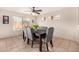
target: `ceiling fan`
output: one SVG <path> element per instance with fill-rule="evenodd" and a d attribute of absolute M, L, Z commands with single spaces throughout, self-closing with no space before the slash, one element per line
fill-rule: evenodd
<path fill-rule="evenodd" d="M 39 13 L 43 11 L 40 9 L 35 9 L 35 7 L 32 7 L 32 12 L 36 13 L 37 14 L 41 14 Z"/>
<path fill-rule="evenodd" d="M 32 12 L 39 15 L 41 14 L 39 13 L 43 11 L 40 9 L 36 9 L 36 7 L 32 7 L 31 9 L 30 7 L 31 11 L 29 11 L 31 13 Z M 28 12 L 28 11 L 24 11 L 27 12 Z"/>

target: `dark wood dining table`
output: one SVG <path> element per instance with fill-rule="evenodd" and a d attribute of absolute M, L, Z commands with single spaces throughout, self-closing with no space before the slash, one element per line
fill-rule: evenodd
<path fill-rule="evenodd" d="M 34 32 L 38 37 L 39 35 L 39 51 L 42 52 L 42 41 L 43 35 L 47 34 L 46 33 L 46 29 L 38 28 L 40 29 L 36 29 Z"/>

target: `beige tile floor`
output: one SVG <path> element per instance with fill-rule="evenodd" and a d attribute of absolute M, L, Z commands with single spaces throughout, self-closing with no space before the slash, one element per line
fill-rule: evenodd
<path fill-rule="evenodd" d="M 23 41 L 22 37 L 14 37 L 14 38 L 0 39 L 0 52 L 39 52 L 39 44 L 35 42 L 34 45 L 33 49 L 32 47 L 31 49 L 31 44 L 27 45 L 26 42 Z M 73 41 L 60 38 L 54 38 L 53 42 L 54 46 L 55 47 L 51 48 L 50 45 L 49 46 L 50 52 L 79 52 L 79 44 Z M 43 52 L 44 52 L 48 51 L 46 50 L 46 46 L 47 45 L 43 44 Z"/>

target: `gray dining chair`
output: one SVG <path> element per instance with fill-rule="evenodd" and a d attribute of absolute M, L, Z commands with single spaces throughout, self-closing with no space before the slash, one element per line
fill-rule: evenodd
<path fill-rule="evenodd" d="M 27 42 L 28 44 L 30 39 L 32 43 L 31 47 L 33 48 L 33 43 L 35 39 L 34 35 L 33 34 L 33 29 L 29 27 L 26 28 L 27 34 Z"/>
<path fill-rule="evenodd" d="M 45 41 L 47 49 L 47 51 L 49 51 L 48 46 L 49 41 L 51 45 L 53 48 L 53 42 L 52 41 L 53 37 L 54 27 L 51 27 L 47 29 L 46 33 L 46 37 L 44 41 Z"/>
<path fill-rule="evenodd" d="M 24 43 L 26 41 L 27 37 L 27 32 L 25 27 L 23 30 L 23 37 Z"/>

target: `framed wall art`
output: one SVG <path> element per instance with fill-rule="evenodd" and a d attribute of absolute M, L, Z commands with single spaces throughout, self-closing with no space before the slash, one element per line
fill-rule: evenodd
<path fill-rule="evenodd" d="M 53 20 L 53 16 L 51 16 L 51 20 Z"/>
<path fill-rule="evenodd" d="M 3 16 L 3 24 L 9 24 L 9 16 Z"/>

